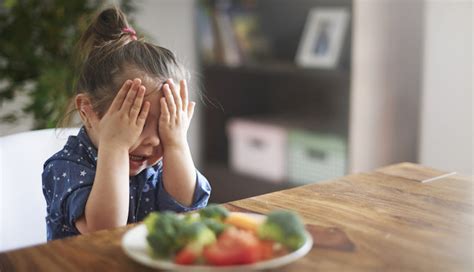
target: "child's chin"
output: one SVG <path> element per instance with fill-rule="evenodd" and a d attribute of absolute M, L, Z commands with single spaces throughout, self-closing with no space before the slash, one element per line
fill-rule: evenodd
<path fill-rule="evenodd" d="M 130 169 L 130 173 L 129 176 L 135 176 L 139 174 L 144 170 L 145 170 L 145 167 L 141 167 L 137 169 Z"/>
<path fill-rule="evenodd" d="M 150 161 L 147 161 L 147 163 L 140 164 L 138 165 L 130 164 L 129 173 L 130 173 L 129 176 L 135 176 L 139 174 L 148 167 L 150 167 L 156 165 L 159 161 L 159 159 L 153 162 L 155 163 L 150 163 Z"/>

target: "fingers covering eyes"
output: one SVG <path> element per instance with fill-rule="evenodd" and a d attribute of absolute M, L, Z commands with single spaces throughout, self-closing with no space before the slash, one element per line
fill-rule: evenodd
<path fill-rule="evenodd" d="M 139 115 L 137 119 L 137 124 L 139 127 L 143 127 L 147 118 L 150 109 L 150 105 L 151 105 L 149 101 L 145 101 L 143 104 L 143 107 L 142 107 Z"/>
<path fill-rule="evenodd" d="M 160 101 L 161 106 L 162 110 L 162 114 L 166 114 L 169 116 L 166 119 L 179 121 L 182 117 L 182 114 L 185 114 L 188 119 L 191 119 L 194 113 L 195 106 L 195 102 L 189 102 L 189 94 L 187 84 L 185 80 L 181 80 L 179 84 L 179 91 L 173 83 L 171 78 L 164 83 L 163 88 L 163 93 L 164 97 Z"/>
<path fill-rule="evenodd" d="M 182 105 L 181 97 L 180 96 L 178 92 L 179 92 L 176 85 L 174 84 L 172 80 L 170 80 L 170 84 L 169 85 L 174 102 L 176 106 L 176 109 L 183 110 Z"/>
<path fill-rule="evenodd" d="M 131 120 L 135 120 L 138 116 L 142 107 L 145 91 L 146 90 L 144 86 L 140 86 L 140 87 L 137 93 L 134 101 L 133 104 L 130 109 L 130 117 L 133 119 Z"/>
<path fill-rule="evenodd" d="M 165 84 L 164 92 L 166 100 L 168 110 L 170 114 L 174 115 L 176 112 L 176 106 L 172 92 L 170 88 L 169 84 Z"/>
<path fill-rule="evenodd" d="M 169 122 L 170 120 L 170 114 L 169 109 L 167 103 L 167 99 L 164 97 L 163 96 L 160 100 L 161 110 L 161 114 L 160 116 L 161 120 L 165 122 Z"/>
<path fill-rule="evenodd" d="M 133 82 L 131 80 L 127 80 L 123 85 L 117 94 L 112 103 L 110 107 L 111 110 L 115 110 L 116 111 L 120 109 L 123 103 L 123 102 L 129 91 L 132 86 Z"/>
<path fill-rule="evenodd" d="M 188 108 L 188 92 L 187 85 L 185 80 L 181 80 L 180 83 L 180 93 L 182 101 L 182 110 L 186 111 Z"/>
<path fill-rule="evenodd" d="M 134 102 L 139 88 L 140 88 L 140 84 L 134 84 L 136 83 L 135 81 L 132 87 L 127 94 L 120 109 L 121 110 L 126 110 L 124 111 L 129 112 Z"/>
<path fill-rule="evenodd" d="M 188 119 L 191 120 L 193 116 L 195 107 L 195 102 L 190 102 L 188 105 Z"/>

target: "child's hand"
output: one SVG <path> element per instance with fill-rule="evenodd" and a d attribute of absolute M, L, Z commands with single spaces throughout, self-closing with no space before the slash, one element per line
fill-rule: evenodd
<path fill-rule="evenodd" d="M 100 120 L 92 110 L 88 107 L 87 111 L 92 129 L 98 137 L 98 144 L 105 143 L 109 144 L 115 147 L 126 147 L 128 151 L 137 141 L 143 129 L 150 107 L 150 102 L 144 101 L 145 87 L 141 85 L 141 79 L 136 79 L 133 81 L 127 80 L 117 94 L 105 115 Z"/>
<path fill-rule="evenodd" d="M 194 112 L 195 102 L 189 102 L 187 85 L 185 80 L 181 80 L 179 89 L 175 85 L 171 79 L 164 84 L 163 89 L 164 97 L 162 97 L 160 101 L 161 109 L 161 113 L 159 121 L 159 135 L 164 149 L 175 147 L 182 148 L 187 146 L 187 131 Z"/>

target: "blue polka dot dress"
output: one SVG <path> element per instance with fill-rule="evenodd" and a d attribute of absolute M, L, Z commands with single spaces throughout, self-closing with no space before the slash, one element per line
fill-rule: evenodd
<path fill-rule="evenodd" d="M 83 215 L 86 203 L 93 184 L 97 163 L 97 150 L 90 140 L 83 126 L 77 136 L 70 136 L 64 147 L 45 162 L 42 177 L 43 191 L 47 204 L 47 214 L 46 218 L 47 230 L 47 239 L 50 240 L 80 234 L 75 225 L 75 221 Z M 206 206 L 210 195 L 211 189 L 209 182 L 200 172 L 196 170 L 196 186 L 192 205 L 188 207 L 180 204 L 170 195 L 165 191 L 162 180 L 162 165 L 161 160 L 157 165 L 147 168 L 139 174 L 130 178 L 130 186 L 128 223 L 141 221 L 152 211 L 172 210 L 178 212 L 183 212 L 201 208 Z"/>

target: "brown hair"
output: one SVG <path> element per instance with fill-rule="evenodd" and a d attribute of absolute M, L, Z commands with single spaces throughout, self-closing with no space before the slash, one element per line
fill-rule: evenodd
<path fill-rule="evenodd" d="M 130 27 L 125 15 L 117 6 L 105 9 L 98 13 L 82 36 L 78 44 L 79 70 L 76 86 L 76 94 L 85 93 L 91 98 L 94 109 L 101 118 L 106 112 L 111 102 L 126 79 L 126 72 L 133 71 L 161 82 L 171 77 L 176 83 L 183 79 L 188 79 L 189 74 L 178 61 L 174 53 L 163 47 L 138 39 L 126 29 Z M 62 124 L 70 122 L 63 120 Z"/>

